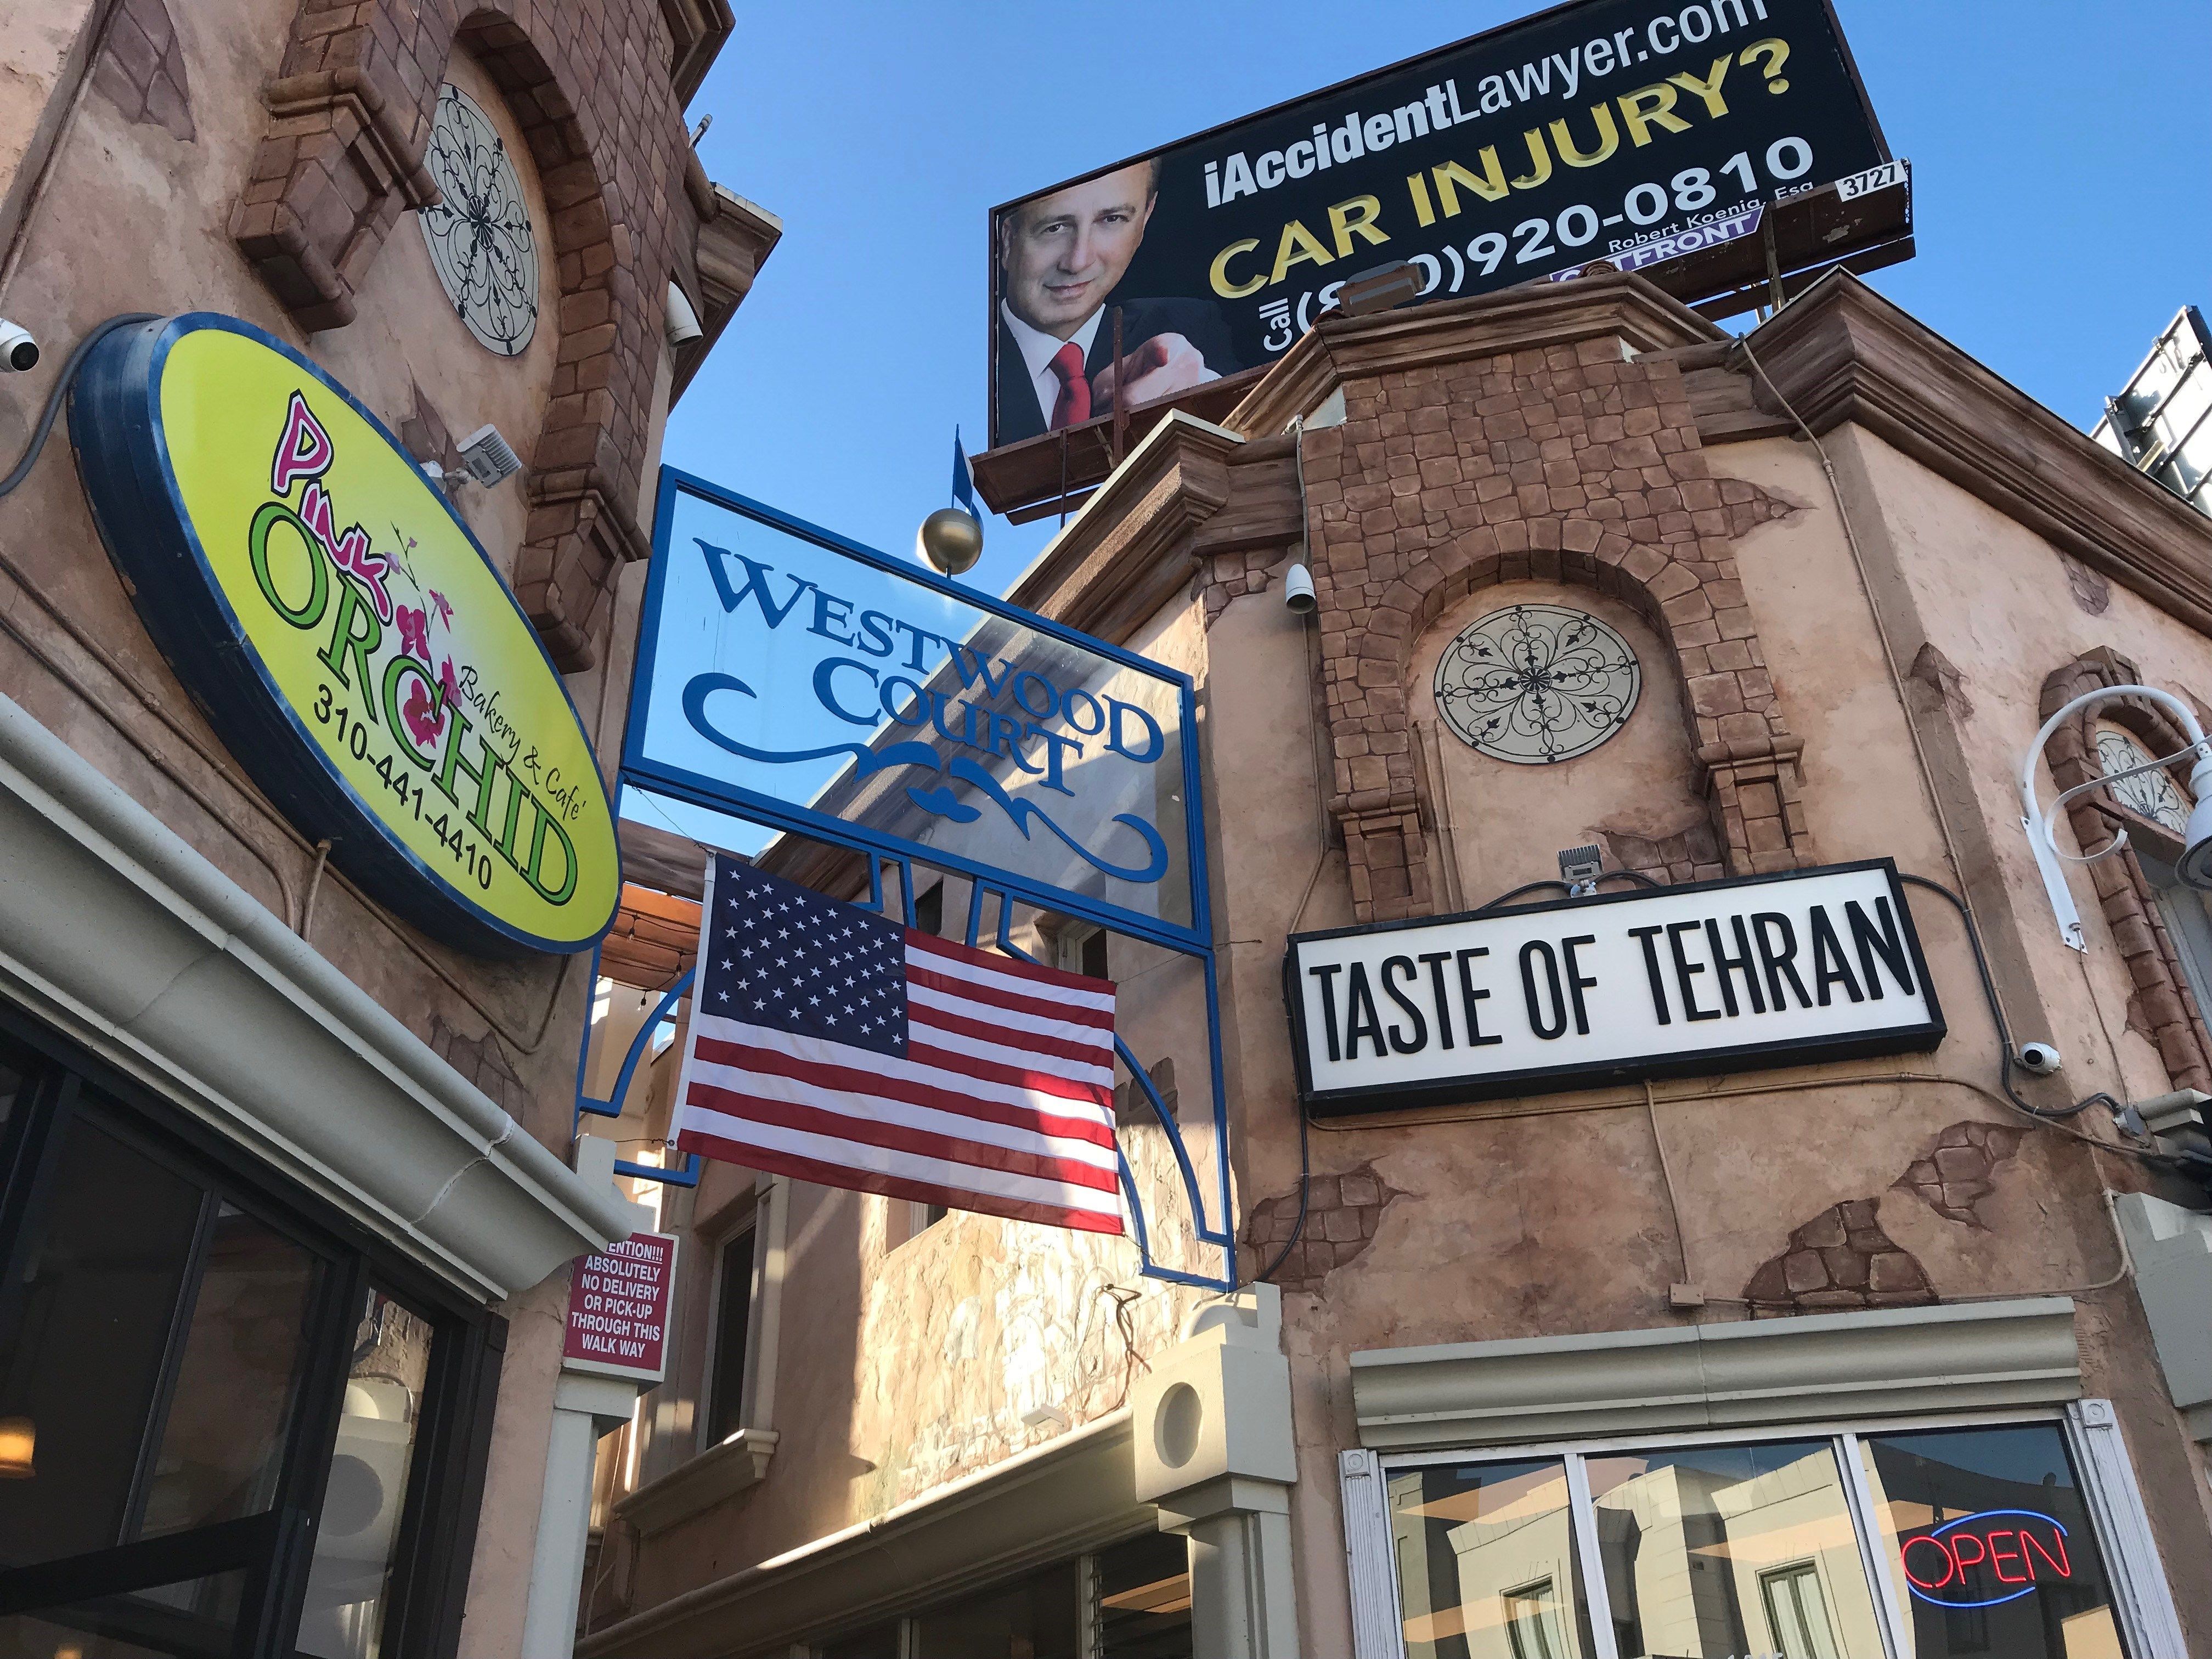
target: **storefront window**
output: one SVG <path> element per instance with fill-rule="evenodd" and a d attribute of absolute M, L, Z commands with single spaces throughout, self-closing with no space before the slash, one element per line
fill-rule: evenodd
<path fill-rule="evenodd" d="M 23 1266 L 9 1276 L 5 1330 L 0 1332 L 0 1414 L 15 1425 L 27 1471 L 0 1485 L 0 1564 L 15 1569 L 123 1544 L 170 1337 L 201 1218 L 203 1189 L 86 1118 L 69 1124 L 33 1224 L 15 1253 Z"/>
<path fill-rule="evenodd" d="M 379 1659 L 383 1620 L 430 1362 L 434 1327 L 381 1290 L 371 1290 L 356 1329 L 335 1448 L 331 1460 L 297 1646 L 300 1652 L 320 1659 Z"/>
<path fill-rule="evenodd" d="M 1407 1659 L 1574 1659 L 1590 1651 L 1589 1614 L 1571 1526 L 1569 1490 L 1565 1463 L 1556 1460 L 1425 1468 L 1394 1473 L 1388 1484 L 1390 1519 L 1395 1537 Z"/>
<path fill-rule="evenodd" d="M 2033 1423 L 1598 1450 L 1490 1462 L 1413 1455 L 1384 1464 L 1387 1515 L 1395 1551 L 1406 1659 L 1592 1659 L 1594 1628 L 1608 1629 L 1620 1659 L 2128 1659 L 2104 1561 L 2059 1423 Z"/>
<path fill-rule="evenodd" d="M 1880 1659 L 1881 1643 L 1834 1450 L 1824 1439 L 1590 1456 L 1587 1466 L 1617 1647 L 1623 1655 L 1663 1654 L 1686 1659 L 1729 1659 L 1744 1653 L 1780 1653 L 1798 1659 Z"/>
<path fill-rule="evenodd" d="M 915 1621 L 918 1659 L 1079 1659 L 1078 1566 L 1072 1560 L 965 1601 L 924 1613 Z"/>
<path fill-rule="evenodd" d="M 1192 1600 L 1187 1540 L 1178 1534 L 1152 1533 L 1100 1553 L 1095 1559 L 1094 1580 L 1097 1588 L 1100 1659 L 1192 1659 L 1191 1613 Z"/>
<path fill-rule="evenodd" d="M 2054 1425 L 2028 1425 L 1869 1437 L 1861 1445 L 1882 1537 L 1882 1557 L 1909 1613 L 1915 1658 L 2115 1659 L 2123 1652 L 2108 1580 L 2063 1437 Z"/>
<path fill-rule="evenodd" d="M 416 1281 L 404 1260 L 385 1264 L 333 1217 L 328 1228 L 243 1160 L 170 1120 L 160 1102 L 112 1094 L 27 1044 L 0 1050 L 0 1659 L 382 1659 L 386 1654 L 447 1652 L 467 1536 L 458 1504 L 483 1453 L 486 1340 L 482 1314 L 397 1285 Z M 438 1477 L 427 1498 L 414 1490 L 434 1470 Z"/>

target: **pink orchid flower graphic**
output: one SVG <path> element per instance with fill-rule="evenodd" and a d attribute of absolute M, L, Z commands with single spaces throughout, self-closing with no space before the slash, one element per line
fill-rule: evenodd
<path fill-rule="evenodd" d="M 426 661 L 431 653 L 427 633 L 428 616 L 426 609 L 401 606 L 397 609 L 396 616 L 404 653 Z"/>
<path fill-rule="evenodd" d="M 427 746 L 442 730 L 446 719 L 443 697 L 434 698 L 425 683 L 416 677 L 413 682 L 401 713 L 418 749 Z"/>

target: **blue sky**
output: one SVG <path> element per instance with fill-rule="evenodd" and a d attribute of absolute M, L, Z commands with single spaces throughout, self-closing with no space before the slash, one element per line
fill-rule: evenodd
<path fill-rule="evenodd" d="M 909 550 L 919 519 L 945 501 L 953 423 L 980 448 L 986 410 L 986 216 L 993 204 L 1536 10 L 1527 0 L 1396 0 L 1384 7 L 1322 0 L 1210 5 L 1147 0 L 1066 10 L 992 0 L 938 7 L 822 0 L 803 7 L 748 7 L 690 112 L 715 118 L 701 149 L 708 174 L 782 216 L 787 232 L 750 297 L 670 422 L 667 460 L 888 551 Z M 1870 278 L 1879 289 L 2068 419 L 2087 427 L 2181 304 L 2211 302 L 2212 228 L 2196 183 L 2212 143 L 2212 106 L 2203 81 L 2204 0 L 1835 0 L 1893 150 L 1914 162 L 1918 258 Z M 997 591 L 1042 547 L 1053 528 L 992 520 L 974 585 Z"/>

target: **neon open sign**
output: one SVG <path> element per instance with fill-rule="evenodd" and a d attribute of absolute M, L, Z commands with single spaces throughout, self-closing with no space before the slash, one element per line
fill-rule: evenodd
<path fill-rule="evenodd" d="M 1998 1605 L 2027 1595 L 2044 1579 L 2071 1580 L 2073 1575 L 2064 1527 L 2051 1516 L 2033 1511 L 2000 1509 L 1963 1516 L 1905 1540 L 1900 1547 L 1900 1563 L 1914 1596 L 1938 1606 L 1972 1607 Z"/>

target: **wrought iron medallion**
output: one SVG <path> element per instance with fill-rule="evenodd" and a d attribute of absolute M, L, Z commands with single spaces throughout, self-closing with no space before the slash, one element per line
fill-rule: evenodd
<path fill-rule="evenodd" d="M 473 336 L 486 348 L 503 356 L 519 356 L 532 338 L 538 317 L 538 264 L 528 204 L 514 164 L 486 112 L 458 87 L 447 82 L 441 89 L 424 165 L 443 193 L 443 203 L 417 214 L 433 263 L 454 307 Z"/>
<path fill-rule="evenodd" d="M 2107 786 L 2109 793 L 2126 809 L 2179 834 L 2185 834 L 2191 805 L 2167 774 L 2160 769 L 2114 781 Z M 2111 726 L 2100 726 L 2095 738 L 2101 770 L 2108 775 L 2148 764 L 2154 758 L 2129 734 Z"/>
<path fill-rule="evenodd" d="M 1466 629 L 1444 649 L 1432 682 L 1438 708 L 1447 724 L 1466 743 L 1485 755 L 1515 764 L 1550 764 L 1587 753 L 1619 732 L 1635 708 L 1640 690 L 1640 668 L 1632 649 L 1617 632 L 1594 616 L 1563 606 L 1522 604 L 1492 612 Z"/>

